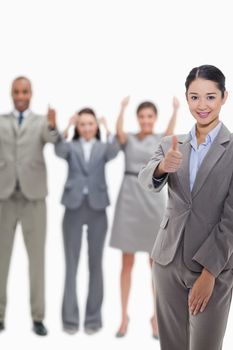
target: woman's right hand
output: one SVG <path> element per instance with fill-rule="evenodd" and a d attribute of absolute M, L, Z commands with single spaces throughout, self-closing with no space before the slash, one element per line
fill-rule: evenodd
<path fill-rule="evenodd" d="M 155 171 L 154 176 L 159 178 L 160 177 L 167 173 L 173 173 L 177 172 L 180 167 L 182 163 L 182 154 L 179 150 L 178 145 L 178 141 L 176 136 L 173 136 L 172 141 L 172 146 L 167 153 L 164 158 L 160 163 L 156 170 Z"/>
<path fill-rule="evenodd" d="M 76 112 L 69 120 L 68 124 L 66 128 L 63 132 L 63 136 L 66 140 L 68 138 L 69 128 L 73 125 L 74 127 L 77 123 L 78 116 Z"/>
<path fill-rule="evenodd" d="M 78 116 L 76 112 L 69 120 L 68 127 L 73 126 L 71 125 L 76 125 L 77 124 Z"/>
<path fill-rule="evenodd" d="M 189 294 L 188 303 L 189 309 L 191 314 L 195 316 L 196 315 L 200 312 L 203 312 L 207 306 L 208 303 L 212 295 L 214 289 L 215 283 L 215 278 L 209 271 L 204 268 L 202 271 L 201 275 L 197 278 Z"/>
<path fill-rule="evenodd" d="M 130 96 L 125 97 L 122 101 L 121 104 L 122 109 L 125 109 L 129 103 L 130 99 Z"/>
<path fill-rule="evenodd" d="M 124 113 L 127 106 L 129 102 L 130 98 L 130 96 L 126 96 L 121 102 L 121 106 L 118 118 L 117 117 L 116 128 L 116 133 L 118 140 L 121 145 L 125 144 L 127 141 L 127 135 L 124 131 L 123 125 L 124 119 Z"/>
<path fill-rule="evenodd" d="M 173 108 L 176 112 L 179 108 L 180 106 L 180 103 L 177 97 L 174 96 L 173 99 L 173 104 L 172 102 L 173 106 Z"/>

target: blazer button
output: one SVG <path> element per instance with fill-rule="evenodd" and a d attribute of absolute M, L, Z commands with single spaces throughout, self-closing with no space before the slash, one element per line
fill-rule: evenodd
<path fill-rule="evenodd" d="M 152 184 L 149 184 L 148 187 L 149 188 L 151 189 L 153 187 Z"/>

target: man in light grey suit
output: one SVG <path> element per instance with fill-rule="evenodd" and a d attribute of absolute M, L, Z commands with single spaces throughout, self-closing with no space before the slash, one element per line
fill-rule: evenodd
<path fill-rule="evenodd" d="M 31 312 L 34 332 L 39 335 L 46 335 L 47 331 L 43 323 L 45 309 L 44 294 L 44 258 L 46 227 L 46 207 L 45 198 L 47 194 L 47 188 L 46 169 L 43 151 L 44 145 L 48 142 L 55 143 L 58 137 L 58 133 L 56 129 L 56 123 L 53 110 L 49 109 L 47 117 L 41 116 L 33 113 L 29 108 L 32 95 L 32 90 L 30 81 L 25 77 L 18 77 L 13 81 L 12 88 L 12 95 L 14 106 L 14 111 L 9 114 L 0 115 L 0 330 L 4 330 L 4 324 L 6 303 L 7 299 L 6 290 L 9 266 L 17 223 L 21 223 L 26 248 L 29 260 Z"/>

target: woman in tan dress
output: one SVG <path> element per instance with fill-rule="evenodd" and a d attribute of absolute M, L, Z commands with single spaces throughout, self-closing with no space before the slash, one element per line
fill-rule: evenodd
<path fill-rule="evenodd" d="M 125 173 L 117 201 L 114 218 L 110 243 L 110 246 L 122 250 L 121 291 L 122 317 L 120 328 L 115 336 L 122 337 L 126 334 L 129 320 L 127 311 L 131 281 L 131 275 L 135 257 L 135 253 L 141 251 L 151 253 L 156 233 L 157 232 L 164 213 L 166 198 L 166 194 L 164 191 L 154 194 L 144 191 L 138 183 L 137 176 L 141 167 L 147 163 L 163 136 L 171 135 L 174 131 L 179 103 L 175 97 L 173 100 L 173 113 L 166 130 L 164 134 L 155 134 L 153 130 L 157 117 L 157 108 L 153 103 L 147 101 L 140 104 L 137 109 L 137 117 L 139 125 L 139 132 L 136 134 L 124 132 L 123 125 L 124 113 L 129 101 L 129 96 L 122 100 L 120 113 L 117 122 L 117 136 L 125 155 Z M 151 324 L 154 338 L 158 339 L 158 332 L 155 311 L 151 319 Z"/>

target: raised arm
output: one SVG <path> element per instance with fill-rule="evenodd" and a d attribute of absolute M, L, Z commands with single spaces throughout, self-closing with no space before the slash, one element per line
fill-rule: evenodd
<path fill-rule="evenodd" d="M 75 126 L 77 122 L 78 116 L 76 112 L 69 120 L 67 127 L 64 129 L 63 134 L 63 138 L 65 139 L 69 138 L 68 137 L 69 130 L 71 126 Z"/>
<path fill-rule="evenodd" d="M 107 139 L 111 134 L 111 133 L 108 126 L 107 121 L 107 119 L 103 116 L 99 118 L 98 121 L 99 125 L 102 125 L 104 128 L 106 133 Z"/>
<path fill-rule="evenodd" d="M 161 143 L 155 152 L 154 156 L 150 160 L 146 166 L 142 167 L 139 173 L 138 178 L 140 184 L 145 190 L 150 191 L 159 192 L 163 188 L 167 181 L 170 173 L 175 173 L 180 168 L 182 161 L 182 155 L 179 150 L 178 141 L 175 135 L 171 138 L 168 138 L 166 142 L 171 143 L 170 148 L 165 153 Z"/>
<path fill-rule="evenodd" d="M 120 146 L 118 141 L 115 136 L 112 135 L 108 127 L 107 121 L 105 117 L 101 117 L 98 121 L 100 126 L 102 124 L 105 129 L 107 138 L 106 159 L 106 161 L 110 161 L 112 159 L 116 157 L 120 149 Z"/>
<path fill-rule="evenodd" d="M 68 142 L 60 135 L 56 143 L 55 144 L 55 154 L 59 157 L 67 160 L 69 158 L 70 152 L 70 142 Z"/>
<path fill-rule="evenodd" d="M 77 122 L 77 118 L 78 118 L 77 114 L 75 113 L 69 120 L 67 127 L 65 129 L 55 145 L 55 152 L 57 156 L 64 159 L 68 159 L 70 152 L 70 143 L 65 140 L 68 138 L 68 134 L 70 127 L 74 125 L 75 126 Z"/>
<path fill-rule="evenodd" d="M 130 96 L 127 96 L 122 100 L 121 105 L 119 116 L 118 116 L 116 124 L 116 133 L 118 140 L 121 145 L 125 144 L 127 141 L 127 133 L 125 133 L 123 129 L 124 115 L 125 110 L 129 102 L 130 98 Z"/>
<path fill-rule="evenodd" d="M 173 97 L 173 112 L 168 124 L 167 128 L 164 134 L 164 136 L 174 135 L 174 131 L 176 124 L 177 116 L 177 112 L 180 106 L 179 100 L 175 97 Z"/>
<path fill-rule="evenodd" d="M 58 129 L 57 131 L 56 114 L 55 110 L 49 107 L 48 109 L 47 116 L 45 119 L 45 121 L 43 124 L 42 132 L 41 136 L 44 143 L 51 142 L 49 143 L 54 143 L 58 140 L 59 134 Z"/>

